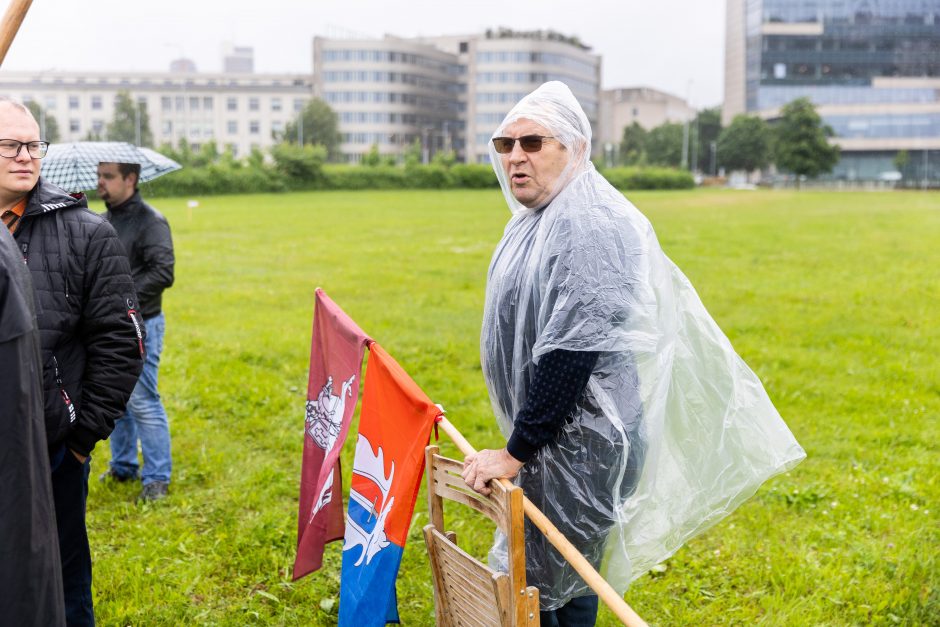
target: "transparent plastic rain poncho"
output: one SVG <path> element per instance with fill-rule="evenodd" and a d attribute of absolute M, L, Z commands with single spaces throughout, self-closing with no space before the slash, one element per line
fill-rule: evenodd
<path fill-rule="evenodd" d="M 499 156 L 491 146 L 490 157 L 513 214 L 494 253 L 489 270 L 481 342 L 483 372 L 501 431 L 508 439 L 540 357 L 553 350 L 600 351 L 600 357 L 573 414 L 553 442 L 541 449 L 523 468 L 517 480 L 528 496 L 619 592 L 690 539 L 730 513 L 770 477 L 794 466 L 806 456 L 770 401 L 758 378 L 737 354 L 709 314 L 686 277 L 665 255 L 648 220 L 595 170 L 589 159 L 591 133 L 588 119 L 567 86 L 551 81 L 524 98 L 512 109 L 493 136 L 501 136 L 506 126 L 522 118 L 536 122 L 567 149 L 568 162 L 544 207 L 524 208 L 512 195 Z M 573 598 L 593 592 L 527 520 L 525 533 L 529 584 L 540 588 L 542 610 L 554 610 Z M 499 534 L 490 556 L 492 566 L 505 569 L 505 545 Z"/>

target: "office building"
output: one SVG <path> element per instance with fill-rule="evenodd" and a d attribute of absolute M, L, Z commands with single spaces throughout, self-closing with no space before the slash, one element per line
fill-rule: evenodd
<path fill-rule="evenodd" d="M 610 144 L 615 151 L 621 142 L 624 128 L 631 126 L 634 122 L 649 131 L 667 122 L 676 123 L 683 123 L 694 119 L 698 112 L 680 97 L 649 87 L 635 87 L 603 90 L 601 93 L 599 121 L 595 131 L 597 142 L 603 145 Z"/>
<path fill-rule="evenodd" d="M 849 180 L 866 180 L 889 177 L 896 168 L 896 155 L 903 150 L 910 156 L 905 177 L 940 179 L 940 0 L 799 0 L 727 0 L 725 95 L 723 122 L 726 126 L 737 113 L 757 114 L 771 121 L 778 116 L 782 106 L 796 98 L 808 97 L 835 134 L 834 140 L 843 153 L 832 177 Z"/>
<path fill-rule="evenodd" d="M 593 125 L 598 121 L 601 59 L 577 39 L 551 31 L 517 31 L 501 28 L 478 34 L 405 39 L 387 36 L 383 39 L 314 39 L 314 88 L 339 114 L 343 144 L 341 149 L 350 161 L 358 161 L 376 144 L 382 154 L 399 154 L 416 139 L 421 142 L 425 159 L 442 150 L 454 150 L 459 161 L 488 162 L 488 144 L 494 130 L 515 103 L 545 81 L 558 80 L 565 82 L 580 101 Z"/>
<path fill-rule="evenodd" d="M 376 145 L 381 154 L 398 156 L 416 142 L 420 142 L 425 160 L 440 150 L 454 150 L 460 156 L 463 152 L 463 118 L 466 86 L 462 78 L 463 69 L 455 56 L 418 41 L 387 36 L 381 39 L 331 39 L 316 37 L 313 44 L 314 94 L 326 101 L 337 114 L 342 141 L 340 150 L 349 162 L 357 162 Z"/>
<path fill-rule="evenodd" d="M 227 42 L 223 47 L 223 72 L 228 73 L 249 74 L 254 72 L 253 51 L 253 47 L 243 46 L 237 46 Z"/>

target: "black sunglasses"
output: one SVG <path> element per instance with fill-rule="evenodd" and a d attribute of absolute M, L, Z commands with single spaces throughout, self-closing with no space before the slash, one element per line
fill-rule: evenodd
<path fill-rule="evenodd" d="M 507 154 L 512 152 L 515 142 L 518 141 L 524 152 L 529 153 L 541 151 L 544 139 L 555 139 L 551 136 L 527 135 L 518 138 L 506 137 L 496 137 L 492 139 L 496 152 L 500 154 Z"/>

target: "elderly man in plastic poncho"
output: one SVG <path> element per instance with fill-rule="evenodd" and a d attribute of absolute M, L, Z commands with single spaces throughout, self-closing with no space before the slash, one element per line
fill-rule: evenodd
<path fill-rule="evenodd" d="M 805 455 L 773 406 L 758 379 L 734 351 L 681 271 L 665 256 L 647 219 L 600 175 L 589 161 L 591 128 L 581 107 L 564 83 L 548 82 L 516 104 L 494 134 L 489 153 L 512 214 L 489 267 L 481 345 L 483 371 L 499 426 L 508 441 L 505 449 L 481 451 L 465 459 L 463 477 L 473 489 L 485 493 L 488 479 L 513 477 L 531 499 L 618 591 L 750 497 L 764 480 L 797 464 Z M 526 523 L 527 580 L 540 589 L 542 625 L 591 625 L 596 621 L 597 599 L 575 571 L 534 527 Z M 505 568 L 505 544 L 499 535 L 490 557 L 494 567 Z"/>

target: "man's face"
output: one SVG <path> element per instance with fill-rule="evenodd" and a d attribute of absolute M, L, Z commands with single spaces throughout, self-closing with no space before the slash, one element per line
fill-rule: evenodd
<path fill-rule="evenodd" d="M 134 194 L 136 183 L 136 177 L 131 173 L 126 177 L 122 176 L 117 163 L 99 163 L 98 168 L 98 180 L 97 193 L 100 198 L 110 205 L 114 206 L 122 204 Z"/>
<path fill-rule="evenodd" d="M 518 141 L 514 144 L 511 152 L 499 155 L 513 195 L 525 207 L 536 208 L 543 206 L 549 200 L 557 182 L 568 162 L 568 151 L 555 139 L 544 139 L 540 151 L 529 153 L 525 152 Z M 529 135 L 551 136 L 550 132 L 544 127 L 528 119 L 520 119 L 505 128 L 501 136 L 517 138 Z"/>
<path fill-rule="evenodd" d="M 35 187 L 39 178 L 41 161 L 30 156 L 26 146 L 22 146 L 16 158 L 0 157 L 0 198 L 4 204 L 15 203 Z M 14 106 L 0 102 L 0 138 L 26 142 L 40 141 L 40 131 L 38 125 L 31 116 Z"/>

